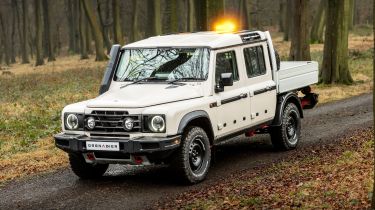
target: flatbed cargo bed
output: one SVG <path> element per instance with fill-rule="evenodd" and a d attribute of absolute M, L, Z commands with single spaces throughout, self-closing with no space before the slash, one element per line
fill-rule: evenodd
<path fill-rule="evenodd" d="M 280 70 L 277 71 L 276 78 L 277 76 L 278 93 L 284 93 L 290 91 L 297 90 L 310 85 L 318 83 L 318 73 L 319 75 L 318 67 L 318 63 L 313 61 L 293 61 L 289 62 L 289 61 L 285 62 L 281 61 L 280 64 Z"/>

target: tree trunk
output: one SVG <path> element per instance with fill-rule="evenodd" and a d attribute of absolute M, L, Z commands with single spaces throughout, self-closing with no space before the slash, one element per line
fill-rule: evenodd
<path fill-rule="evenodd" d="M 195 7 L 194 0 L 188 0 L 188 26 L 187 31 L 192 32 L 196 29 L 195 28 L 194 26 L 196 25 L 195 22 L 195 13 L 194 9 Z"/>
<path fill-rule="evenodd" d="M 237 6 L 239 6 L 238 10 L 240 15 L 240 29 L 245 30 L 251 29 L 250 28 L 250 20 L 251 22 L 249 11 L 249 4 L 248 0 L 240 0 L 239 5 Z"/>
<path fill-rule="evenodd" d="M 85 16 L 86 22 L 85 26 L 85 30 L 86 36 L 85 34 L 86 40 L 86 48 L 87 48 L 86 50 L 88 54 L 92 54 L 93 53 L 92 50 L 92 31 L 89 23 L 88 22 L 87 18 Z"/>
<path fill-rule="evenodd" d="M 293 9 L 292 11 L 293 4 L 293 0 L 286 0 L 286 10 L 284 14 L 285 24 L 283 40 L 285 41 L 289 41 L 291 36 L 291 34 L 293 31 L 293 14 L 292 16 Z"/>
<path fill-rule="evenodd" d="M 349 0 L 328 0 L 327 19 L 325 35 L 324 47 L 323 62 L 320 74 L 320 82 L 327 84 L 335 83 L 350 84 L 353 82 L 349 69 L 348 64 L 348 32 L 350 7 Z"/>
<path fill-rule="evenodd" d="M 349 14 L 350 12 L 349 17 L 349 30 L 352 30 L 353 28 L 354 22 L 354 18 L 355 0 L 349 0 L 349 12 L 350 10 Z"/>
<path fill-rule="evenodd" d="M 309 41 L 309 37 L 308 16 L 307 10 L 308 4 L 308 0 L 294 0 L 292 9 L 293 17 L 293 25 L 294 29 L 292 33 L 291 40 L 291 46 L 290 50 L 289 59 L 290 60 L 300 61 L 311 60 L 310 51 Z"/>
<path fill-rule="evenodd" d="M 99 1 L 98 0 L 97 9 L 99 18 L 101 29 L 102 34 L 105 46 L 106 46 L 107 50 L 108 54 L 109 53 L 112 45 L 108 35 L 108 28 L 110 25 L 108 18 L 103 18 L 104 15 L 107 16 L 107 14 L 105 11 L 103 15 L 103 9 L 107 10 L 108 9 L 108 5 L 107 2 L 105 3 L 104 4 Z M 105 7 L 107 8 L 103 8 L 103 4 Z"/>
<path fill-rule="evenodd" d="M 22 43 L 23 47 L 22 52 L 22 64 L 29 63 L 28 50 L 27 44 L 28 42 L 28 34 L 27 30 L 28 24 L 28 19 L 27 2 L 26 0 L 22 0 L 22 9 L 23 13 L 22 20 L 23 27 L 22 28 Z"/>
<path fill-rule="evenodd" d="M 207 0 L 208 2 L 208 22 L 210 27 L 211 25 L 211 29 L 214 29 L 212 28 L 214 25 L 215 21 L 219 20 L 222 16 L 223 17 L 225 12 L 224 7 L 224 0 Z"/>
<path fill-rule="evenodd" d="M 285 21 L 286 23 L 285 19 L 286 17 L 285 15 L 286 11 L 286 7 L 285 0 L 280 0 L 279 5 L 279 13 L 280 11 L 279 18 L 279 32 L 285 32 L 285 24 L 286 26 Z"/>
<path fill-rule="evenodd" d="M 207 9 L 207 0 L 195 0 L 196 21 L 196 27 L 197 31 L 207 31 L 208 29 L 207 20 L 208 22 Z"/>
<path fill-rule="evenodd" d="M 20 45 L 18 53 L 19 53 L 19 57 L 21 58 L 22 57 L 22 53 L 23 49 L 25 46 L 23 43 L 22 33 L 21 26 L 21 18 L 22 18 L 20 13 L 19 6 L 17 1 L 12 1 L 12 4 L 14 4 L 14 6 L 16 18 L 17 23 L 18 37 Z"/>
<path fill-rule="evenodd" d="M 65 0 L 66 14 L 67 14 L 69 34 L 69 52 L 74 53 L 75 45 L 74 47 L 75 42 L 74 27 L 72 5 L 71 0 Z M 22 0 L 25 1 L 27 0 Z"/>
<path fill-rule="evenodd" d="M 101 61 L 106 60 L 108 59 L 104 52 L 103 39 L 102 33 L 101 33 L 99 24 L 96 17 L 94 13 L 93 5 L 91 0 L 80 0 L 82 1 L 86 16 L 90 24 L 91 28 L 93 32 L 95 42 L 96 54 L 96 61 Z"/>
<path fill-rule="evenodd" d="M 43 37 L 42 24 L 42 0 L 35 0 L 35 19 L 36 37 L 36 61 L 35 65 L 37 66 L 42 65 L 44 64 L 43 55 L 43 48 L 42 41 Z"/>
<path fill-rule="evenodd" d="M 112 0 L 113 19 L 113 28 L 114 38 L 114 42 L 119 44 L 122 45 L 124 44 L 123 39 L 121 27 L 120 20 L 120 7 L 119 0 Z"/>
<path fill-rule="evenodd" d="M 323 39 L 324 29 L 326 21 L 326 16 L 327 4 L 328 0 L 321 0 L 319 4 L 318 10 L 316 15 L 313 21 L 313 23 L 311 31 L 310 42 L 313 43 L 323 43 L 324 40 Z"/>
<path fill-rule="evenodd" d="M 159 0 L 153 0 L 154 4 L 154 31 L 155 35 L 161 35 L 162 33 L 162 26 L 161 9 L 161 1 Z"/>
<path fill-rule="evenodd" d="M 132 22 L 132 39 L 130 40 L 135 41 L 139 40 L 139 35 L 138 18 L 138 9 L 139 11 L 138 1 L 136 0 L 134 0 L 132 1 L 134 9 L 133 11 Z"/>
<path fill-rule="evenodd" d="M 72 0 L 72 10 L 73 26 L 72 24 L 73 29 L 73 33 L 74 39 L 73 38 L 74 43 L 74 47 L 73 52 L 77 54 L 80 53 L 80 42 L 79 44 L 80 39 L 79 28 L 79 24 L 77 20 L 79 20 L 79 1 L 75 0 Z"/>
<path fill-rule="evenodd" d="M 4 50 L 4 60 L 6 65 L 9 66 L 10 64 L 10 58 L 9 43 L 8 38 L 6 34 L 8 34 L 8 30 L 7 30 L 2 16 L 0 12 L 0 26 L 3 33 L 1 33 L 1 37 Z"/>
<path fill-rule="evenodd" d="M 375 172 L 374 175 L 373 179 L 374 179 L 373 185 L 372 196 L 371 209 L 375 209 Z M 373 54 L 373 90 L 375 90 L 375 82 L 374 84 L 375 78 L 375 54 Z M 375 92 L 373 91 L 372 90 L 373 94 L 373 125 L 375 125 Z M 373 1 L 373 33 L 375 36 L 375 1 Z M 375 41 L 374 44 L 373 49 L 375 49 Z M 375 153 L 375 147 L 373 147 L 374 149 L 374 155 Z M 375 133 L 375 126 L 373 132 Z M 374 161 L 374 168 L 375 166 L 375 160 Z M 375 158 L 375 154 L 374 157 Z M 374 140 L 375 142 L 375 139 Z"/>
<path fill-rule="evenodd" d="M 146 33 L 147 37 L 153 36 L 155 35 L 159 35 L 162 33 L 161 18 L 161 9 L 160 0 L 148 0 L 147 3 L 147 28 Z"/>
<path fill-rule="evenodd" d="M 178 16 L 177 11 L 178 5 L 178 1 L 180 0 L 169 0 L 170 8 L 170 21 L 169 32 L 171 33 L 175 33 L 179 31 Z"/>
<path fill-rule="evenodd" d="M 82 1 L 80 1 L 79 4 L 79 21 L 80 43 L 81 59 L 88 59 L 87 47 L 86 38 L 86 25 L 88 25 L 85 15 Z"/>
<path fill-rule="evenodd" d="M 28 34 L 30 34 L 29 38 L 28 38 L 27 42 L 29 46 L 30 52 L 30 56 L 32 60 L 34 58 L 35 50 L 36 52 L 35 48 L 36 38 L 35 39 L 36 35 L 33 36 L 32 30 L 31 29 L 31 25 L 28 25 Z"/>
<path fill-rule="evenodd" d="M 10 56 L 10 60 L 12 64 L 15 63 L 16 63 L 16 53 L 15 49 L 16 43 L 15 44 L 16 32 L 16 9 L 14 3 L 12 3 L 12 15 L 11 38 L 11 46 L 10 51 L 11 49 Z"/>
<path fill-rule="evenodd" d="M 50 17 L 50 8 L 48 2 L 48 0 L 43 0 L 43 7 L 44 27 L 45 31 L 44 32 L 46 36 L 45 37 L 46 40 L 45 41 L 47 45 L 47 49 L 48 61 L 53 61 L 57 60 L 55 58 L 53 45 L 53 41 L 52 34 L 50 28 L 51 27 L 50 22 L 51 18 Z"/>

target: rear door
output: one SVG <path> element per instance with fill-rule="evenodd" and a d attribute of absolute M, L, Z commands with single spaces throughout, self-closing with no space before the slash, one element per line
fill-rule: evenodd
<path fill-rule="evenodd" d="M 220 78 L 221 73 L 232 73 L 233 81 L 233 86 L 224 87 L 224 91 L 214 94 L 217 100 L 216 105 L 216 121 L 217 137 L 221 137 L 234 132 L 241 130 L 249 124 L 249 109 L 250 103 L 248 99 L 248 93 L 246 88 L 244 85 L 244 73 L 243 68 L 239 69 L 238 60 L 242 54 L 240 48 L 235 48 L 231 49 L 220 50 L 216 53 L 215 68 L 215 79 L 216 85 Z"/>
<path fill-rule="evenodd" d="M 246 46 L 242 48 L 243 55 L 246 71 L 246 77 L 244 81 L 249 92 L 251 125 L 257 125 L 271 120 L 274 118 L 276 106 L 276 84 L 272 77 L 272 71 L 268 54 L 267 46 L 265 42 Z"/>

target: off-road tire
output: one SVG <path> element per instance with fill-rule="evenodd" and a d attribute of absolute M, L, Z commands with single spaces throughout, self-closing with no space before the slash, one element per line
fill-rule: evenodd
<path fill-rule="evenodd" d="M 188 127 L 183 134 L 181 144 L 177 151 L 174 153 L 174 157 L 171 163 L 172 168 L 176 174 L 179 180 L 186 184 L 194 184 L 200 182 L 204 180 L 208 172 L 210 166 L 211 160 L 211 151 L 209 139 L 206 133 L 202 128 L 198 127 Z M 203 162 L 199 162 L 200 159 Z M 200 150 L 200 152 L 196 151 Z M 201 159 L 198 158 L 201 157 Z"/>
<path fill-rule="evenodd" d="M 295 149 L 300 141 L 301 127 L 301 120 L 299 111 L 297 107 L 294 103 L 288 103 L 285 107 L 282 114 L 281 122 L 281 126 L 272 127 L 270 132 L 271 136 L 271 140 L 273 145 L 275 149 L 280 150 L 288 150 Z"/>
<path fill-rule="evenodd" d="M 109 164 L 91 164 L 87 163 L 82 155 L 82 154 L 69 153 L 69 160 L 72 171 L 79 177 L 82 179 L 95 179 L 101 177 L 105 173 L 108 168 Z"/>

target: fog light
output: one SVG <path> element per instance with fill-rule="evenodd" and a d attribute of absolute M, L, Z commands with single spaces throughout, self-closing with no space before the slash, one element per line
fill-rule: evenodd
<path fill-rule="evenodd" d="M 89 117 L 87 120 L 87 127 L 91 130 L 95 128 L 95 119 L 93 117 Z"/>

